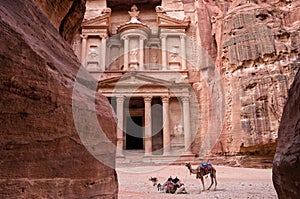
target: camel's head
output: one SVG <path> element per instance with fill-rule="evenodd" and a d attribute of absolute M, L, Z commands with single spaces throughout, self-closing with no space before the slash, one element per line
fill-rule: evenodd
<path fill-rule="evenodd" d="M 190 167 L 191 166 L 190 162 L 186 162 L 185 165 L 186 167 Z"/>
<path fill-rule="evenodd" d="M 149 180 L 150 181 L 154 183 L 156 183 L 158 181 L 157 177 L 150 177 Z"/>

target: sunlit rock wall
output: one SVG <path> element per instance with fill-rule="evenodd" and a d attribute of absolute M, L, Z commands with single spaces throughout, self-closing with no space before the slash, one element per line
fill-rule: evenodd
<path fill-rule="evenodd" d="M 202 124 L 197 135 L 199 139 L 194 142 L 194 150 L 197 151 L 202 144 L 200 140 L 204 140 L 208 133 L 213 134 L 217 131 L 221 133 L 211 153 L 224 154 L 248 154 L 273 155 L 276 147 L 277 133 L 281 116 L 290 86 L 299 67 L 300 43 L 299 13 L 300 7 L 299 2 L 279 2 L 241 1 L 227 2 L 199 1 L 198 9 L 198 19 L 207 25 L 199 32 L 200 42 L 210 57 L 222 79 L 220 84 L 224 95 L 224 117 L 222 108 L 218 115 L 214 114 L 215 104 L 221 96 L 210 91 L 208 84 L 200 77 L 200 81 L 194 84 L 199 96 Z M 209 131 L 209 125 L 223 123 L 216 131 Z M 220 116 L 225 119 L 219 121 Z"/>

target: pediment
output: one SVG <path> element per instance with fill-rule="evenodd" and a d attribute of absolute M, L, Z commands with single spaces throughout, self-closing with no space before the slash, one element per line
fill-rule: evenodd
<path fill-rule="evenodd" d="M 190 23 L 190 19 L 189 18 L 185 18 L 184 20 L 177 19 L 169 16 L 167 14 L 161 13 L 157 13 L 158 20 L 158 26 L 162 28 L 166 28 L 187 29 Z"/>
<path fill-rule="evenodd" d="M 149 85 L 153 86 L 157 85 L 158 86 L 169 86 L 175 83 L 172 81 L 168 81 L 140 74 L 134 73 L 130 73 L 130 72 L 120 77 L 115 77 L 108 79 L 102 80 L 98 82 L 99 87 L 121 86 L 145 86 Z"/>
<path fill-rule="evenodd" d="M 87 20 L 83 21 L 81 26 L 83 30 L 84 29 L 107 29 L 109 31 L 111 29 L 110 26 L 110 16 L 109 14 L 105 14 L 101 16 L 100 16 Z"/>

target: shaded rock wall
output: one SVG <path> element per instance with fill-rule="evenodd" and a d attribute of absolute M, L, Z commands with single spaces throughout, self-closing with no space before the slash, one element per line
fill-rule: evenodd
<path fill-rule="evenodd" d="M 221 136 L 211 152 L 221 154 L 250 154 L 273 155 L 276 147 L 277 133 L 282 112 L 287 96 L 287 92 L 299 67 L 297 60 L 300 54 L 299 38 L 299 12 L 300 6 L 299 2 L 286 3 L 282 2 L 239 1 L 229 2 L 222 2 L 204 1 L 199 3 L 198 12 L 198 18 L 204 20 L 207 25 L 205 31 L 199 31 L 200 43 L 210 56 L 222 77 L 222 86 L 225 96 L 225 112 L 224 127 L 221 131 Z M 210 99 L 200 105 L 202 121 L 207 123 L 202 125 L 198 136 L 203 140 L 203 132 L 207 132 L 207 126 L 219 120 L 219 115 L 211 114 L 215 108 L 212 102 L 220 100 L 218 94 L 214 99 L 205 86 L 193 86 L 201 89 L 199 100 L 209 95 Z M 204 40 L 212 41 L 207 44 Z M 209 19 L 212 25 L 209 26 Z M 215 48 L 212 43 L 216 43 Z"/>
<path fill-rule="evenodd" d="M 86 9 L 85 6 L 86 0 L 74 0 L 66 1 L 60 0 L 46 1 L 32 0 L 35 4 L 44 14 L 50 21 L 63 37 L 64 39 L 68 41 L 68 43 L 72 43 L 74 36 L 78 31 L 81 26 L 81 24 Z"/>
<path fill-rule="evenodd" d="M 298 198 L 300 193 L 300 189 L 299 185 L 300 179 L 300 117 L 300 71 L 299 71 L 291 88 L 289 92 L 288 99 L 284 108 L 279 129 L 278 136 L 278 142 L 274 159 L 273 168 L 273 182 L 279 198 L 281 199 L 290 198 Z"/>
<path fill-rule="evenodd" d="M 0 24 L 1 36 L 0 61 L 2 65 L 0 69 L 1 89 L 0 102 L 1 112 L 0 117 L 1 125 L 0 152 L 1 159 L 0 168 L 0 198 L 87 198 L 91 197 L 116 198 L 118 189 L 116 171 L 110 166 L 106 166 L 90 154 L 77 134 L 76 123 L 81 123 L 83 133 L 88 135 L 98 129 L 89 119 L 89 115 L 97 115 L 98 120 L 106 135 L 111 142 L 116 144 L 116 124 L 109 104 L 105 97 L 99 96 L 94 99 L 93 90 L 89 90 L 88 85 L 93 83 L 86 77 L 82 76 L 80 81 L 85 84 L 80 86 L 77 95 L 72 99 L 75 78 L 80 65 L 71 48 L 59 34 L 58 29 L 65 16 L 73 16 L 69 12 L 71 5 L 64 7 L 60 7 L 53 1 L 47 1 L 50 5 L 55 5 L 55 9 L 46 6 L 48 14 L 54 13 L 50 16 L 51 21 L 40 11 L 32 1 L 14 0 L 16 1 L 2 0 L 0 4 Z M 97 156 L 103 156 L 114 165 L 115 149 L 105 151 L 97 150 Z M 74 120 L 72 111 L 81 110 L 90 113 Z M 106 146 L 106 142 L 94 140 L 94 145 Z M 81 104 L 72 110 L 72 100 Z M 89 108 L 97 101 L 95 110 Z M 55 13 L 60 13 L 56 17 Z"/>

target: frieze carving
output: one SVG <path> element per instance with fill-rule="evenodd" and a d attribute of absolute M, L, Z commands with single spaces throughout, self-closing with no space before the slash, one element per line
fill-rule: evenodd
<path fill-rule="evenodd" d="M 82 29 L 82 33 L 88 34 L 91 33 L 98 33 L 99 35 L 105 33 L 106 31 L 102 29 Z"/>

